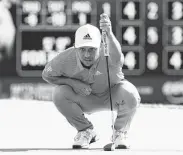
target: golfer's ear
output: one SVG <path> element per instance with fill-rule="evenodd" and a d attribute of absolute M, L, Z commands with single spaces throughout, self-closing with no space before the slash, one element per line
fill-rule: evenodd
<path fill-rule="evenodd" d="M 77 49 L 79 49 L 75 47 L 75 43 L 73 43 L 73 47 Z"/>

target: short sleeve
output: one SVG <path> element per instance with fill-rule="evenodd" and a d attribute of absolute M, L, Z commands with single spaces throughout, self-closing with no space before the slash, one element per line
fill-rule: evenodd
<path fill-rule="evenodd" d="M 58 55 L 53 59 L 46 65 L 44 71 L 43 69 L 43 74 L 47 76 L 67 76 L 69 68 L 72 63 L 72 61 L 70 61 L 70 56 L 71 58 L 73 54 L 72 54 L 73 49 L 71 48 L 69 49 L 68 49 Z"/>

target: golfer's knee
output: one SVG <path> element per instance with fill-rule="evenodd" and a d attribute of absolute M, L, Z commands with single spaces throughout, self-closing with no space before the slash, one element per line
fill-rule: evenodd
<path fill-rule="evenodd" d="M 125 101 L 129 109 L 134 109 L 138 107 L 140 103 L 140 99 L 141 100 L 139 95 L 135 93 L 129 92 L 127 91 L 125 94 Z"/>
<path fill-rule="evenodd" d="M 140 100 L 140 96 L 136 88 L 130 84 L 129 83 L 128 87 L 126 86 L 125 88 L 124 85 L 118 85 L 117 90 L 118 88 L 118 93 L 117 93 L 118 98 L 117 102 L 120 102 L 118 103 L 124 106 L 128 109 L 133 109 L 137 107 L 138 107 L 139 104 L 141 99 Z"/>
<path fill-rule="evenodd" d="M 69 99 L 67 98 L 74 96 L 72 95 L 72 91 L 71 87 L 70 87 L 66 85 L 60 85 L 62 86 L 58 86 L 54 89 L 52 97 L 54 103 L 57 104 L 61 104 L 61 102 L 64 103 L 64 100 Z"/>

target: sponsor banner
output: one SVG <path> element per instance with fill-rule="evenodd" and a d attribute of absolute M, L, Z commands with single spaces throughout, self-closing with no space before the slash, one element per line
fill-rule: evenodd
<path fill-rule="evenodd" d="M 162 95 L 161 90 L 161 86 L 163 81 L 159 80 L 160 79 L 156 80 L 155 78 L 142 78 L 139 77 L 135 78 L 128 78 L 128 80 L 134 84 L 137 88 L 141 97 L 143 103 L 156 103 L 163 102 L 165 101 L 163 96 Z"/>
<path fill-rule="evenodd" d="M 14 84 L 10 84 L 10 98 L 26 99 L 31 100 L 45 100 L 49 101 L 53 98 L 52 97 L 53 86 L 49 85 L 50 84 L 40 83 L 12 83 Z"/>
<path fill-rule="evenodd" d="M 166 98 L 167 101 L 173 104 L 183 104 L 183 79 L 178 80 L 180 81 L 171 81 L 169 80 L 163 83 L 162 88 L 162 93 Z"/>
<path fill-rule="evenodd" d="M 139 92 L 142 99 L 142 103 L 148 103 L 175 104 L 183 104 L 183 77 L 174 77 L 172 78 L 171 76 L 167 77 L 160 76 L 160 77 L 148 77 L 139 78 L 141 77 L 131 78 L 127 78 L 128 80 L 134 84 L 137 88 Z M 21 99 L 40 100 L 51 101 L 52 99 L 52 93 L 54 86 L 46 83 L 43 80 L 30 78 L 32 79 L 8 79 L 1 81 L 0 82 L 0 98 L 6 97 L 13 98 Z"/>
<path fill-rule="evenodd" d="M 183 76 L 172 77 L 170 76 L 162 76 L 158 77 L 138 78 L 130 78 L 130 80 L 137 88 L 142 98 L 142 102 L 158 103 L 173 104 L 183 104 Z"/>
<path fill-rule="evenodd" d="M 5 87 L 4 82 L 1 78 L 0 80 L 0 99 L 3 98 L 8 98 L 9 96 L 9 92 L 5 90 Z"/>

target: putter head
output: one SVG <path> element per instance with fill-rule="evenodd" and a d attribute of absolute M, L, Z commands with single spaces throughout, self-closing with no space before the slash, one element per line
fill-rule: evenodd
<path fill-rule="evenodd" d="M 114 151 L 115 149 L 115 144 L 114 143 L 110 143 L 106 145 L 105 145 L 103 149 L 105 151 Z"/>

